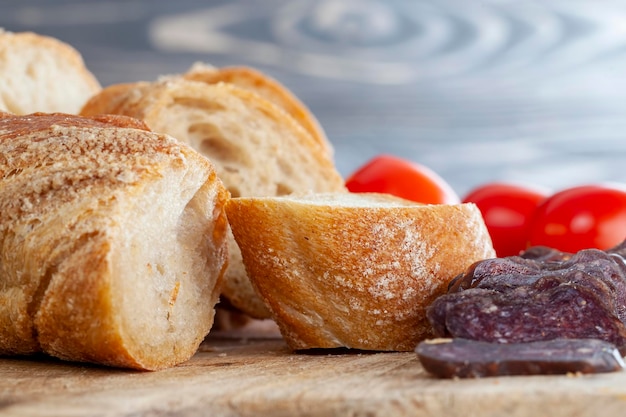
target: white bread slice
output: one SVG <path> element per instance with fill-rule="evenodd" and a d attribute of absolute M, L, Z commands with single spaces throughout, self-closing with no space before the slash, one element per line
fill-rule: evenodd
<path fill-rule="evenodd" d="M 37 112 L 60 112 L 76 114 L 90 97 L 102 88 L 93 74 L 87 69 L 80 53 L 71 46 L 57 39 L 31 32 L 14 33 L 0 29 L 0 110 L 22 115 Z"/>
<path fill-rule="evenodd" d="M 139 121 L 119 116 L 95 120 L 62 114 L 36 114 L 20 117 L 0 112 L 0 355 L 43 352 L 66 360 L 92 362 L 112 366 L 153 370 L 181 363 L 193 355 L 211 327 L 227 260 L 227 222 L 223 207 L 229 196 L 210 162 L 189 147 L 168 136 L 151 132 Z"/>
<path fill-rule="evenodd" d="M 212 161 L 220 177 L 233 196 L 268 196 L 285 195 L 294 192 L 326 192 L 345 191 L 344 182 L 327 151 L 291 117 L 279 108 L 253 92 L 225 83 L 211 84 L 174 77 L 168 77 L 155 82 L 141 82 L 130 85 L 110 86 L 92 98 L 82 110 L 82 114 L 89 115 L 114 112 L 143 120 L 152 130 L 169 134 L 190 145 Z M 247 277 L 238 246 L 231 236 L 229 248 L 231 254 L 222 294 L 235 307 L 255 318 L 270 318 L 269 310 L 255 292 Z"/>
<path fill-rule="evenodd" d="M 242 251 L 243 260 L 252 283 L 267 304 L 287 343 L 294 350 L 343 347 L 379 351 L 412 351 L 420 340 L 433 336 L 424 310 L 437 297 L 445 292 L 450 281 L 474 262 L 495 255 L 488 232 L 478 209 L 474 204 L 440 205 L 422 205 L 382 194 L 333 193 L 261 198 L 234 198 L 227 203 L 226 210 L 233 234 Z"/>
<path fill-rule="evenodd" d="M 333 147 L 317 119 L 305 104 L 287 88 L 277 80 L 258 70 L 250 67 L 240 66 L 216 67 L 199 62 L 193 65 L 187 72 L 181 75 L 186 79 L 213 84 L 224 82 L 254 92 L 284 110 L 304 127 L 307 131 L 329 154 L 333 154 Z"/>

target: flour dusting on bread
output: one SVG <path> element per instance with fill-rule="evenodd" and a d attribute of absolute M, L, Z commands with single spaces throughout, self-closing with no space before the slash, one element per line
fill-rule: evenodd
<path fill-rule="evenodd" d="M 494 256 L 490 238 L 479 211 L 474 204 L 442 205 L 423 205 L 380 194 L 320 193 L 298 196 L 233 198 L 227 204 L 226 209 L 232 231 L 239 246 L 251 281 L 268 306 L 283 335 L 292 349 L 345 347 L 372 350 L 412 350 L 419 341 L 429 336 L 431 331 L 425 316 L 425 308 L 435 298 L 445 292 L 448 282 L 475 261 Z"/>

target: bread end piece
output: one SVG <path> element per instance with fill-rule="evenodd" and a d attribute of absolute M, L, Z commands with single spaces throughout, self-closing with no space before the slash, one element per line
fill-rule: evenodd
<path fill-rule="evenodd" d="M 232 66 L 219 68 L 199 62 L 197 62 L 182 76 L 187 79 L 211 84 L 220 83 L 228 83 L 253 92 L 281 108 L 297 121 L 316 141 L 329 155 L 333 154 L 334 150 L 323 129 L 315 116 L 305 104 L 285 86 L 277 80 L 254 68 L 243 66 Z"/>
<path fill-rule="evenodd" d="M 93 119 L 57 114 L 14 116 L 3 114 L 0 118 L 0 274 L 0 354 L 28 354 L 40 351 L 65 360 L 87 362 L 119 367 L 150 370 L 165 368 L 185 361 L 193 355 L 211 327 L 227 261 L 228 226 L 224 206 L 229 196 L 209 161 L 187 146 L 168 136 L 141 129 L 142 124 L 121 116 Z"/>
<path fill-rule="evenodd" d="M 427 306 L 438 296 L 444 293 L 450 280 L 475 261 L 495 256 L 491 241 L 479 210 L 474 204 L 440 205 L 420 205 L 390 196 L 377 194 L 330 193 L 267 198 L 234 198 L 227 203 L 226 209 L 231 228 L 242 253 L 244 263 L 252 283 L 269 308 L 290 348 L 294 350 L 343 347 L 366 350 L 387 351 L 413 351 L 418 342 L 432 336 L 425 312 Z"/>
<path fill-rule="evenodd" d="M 14 114 L 23 115 L 35 112 L 60 112 L 76 114 L 90 97 L 101 90 L 101 85 L 94 75 L 87 68 L 80 53 L 71 46 L 57 39 L 32 32 L 11 32 L 0 29 L 0 109 Z"/>

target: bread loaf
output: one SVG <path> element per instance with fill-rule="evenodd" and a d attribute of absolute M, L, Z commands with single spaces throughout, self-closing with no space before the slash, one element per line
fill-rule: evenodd
<path fill-rule="evenodd" d="M 211 326 L 227 259 L 227 222 L 223 207 L 229 196 L 209 161 L 189 147 L 166 135 L 150 132 L 142 122 L 121 116 L 92 119 L 60 114 L 36 114 L 19 117 L 0 112 L 0 355 L 42 352 L 64 359 L 139 369 L 159 369 L 185 361 L 193 355 Z"/>
<path fill-rule="evenodd" d="M 22 115 L 37 112 L 53 112 L 78 113 L 89 97 L 100 91 L 101 87 L 97 79 L 86 67 L 80 53 L 71 46 L 57 39 L 30 32 L 13 33 L 0 29 L 0 110 Z"/>
<path fill-rule="evenodd" d="M 246 89 L 255 93 L 279 107 L 285 111 L 305 128 L 310 135 L 331 154 L 333 153 L 332 145 L 312 112 L 287 88 L 279 82 L 266 74 L 253 68 L 241 66 L 221 67 L 220 68 L 196 62 L 187 72 L 182 75 L 186 79 L 213 84 L 222 82 Z"/>
<path fill-rule="evenodd" d="M 215 165 L 219 176 L 233 196 L 274 196 L 306 191 L 323 192 L 345 191 L 344 183 L 327 150 L 291 117 L 279 108 L 255 93 L 226 83 L 211 84 L 187 80 L 181 77 L 168 77 L 158 81 L 108 87 L 90 100 L 82 110 L 82 114 L 116 113 L 130 116 L 143 120 L 152 130 L 169 134 L 190 145 L 211 160 Z M 229 244 L 231 256 L 222 293 L 233 306 L 255 318 L 269 318 L 270 314 L 265 305 L 255 292 L 247 277 L 236 242 L 231 238 Z"/>
<path fill-rule="evenodd" d="M 422 205 L 382 194 L 333 193 L 261 198 L 234 198 L 227 203 L 226 210 L 233 234 L 241 250 L 245 266 L 252 283 L 269 308 L 289 346 L 294 350 L 343 347 L 379 351 L 412 351 L 420 341 L 433 335 L 424 310 L 438 296 L 444 293 L 450 281 L 475 261 L 495 256 L 487 230 L 478 208 L 472 204 L 440 205 Z"/>

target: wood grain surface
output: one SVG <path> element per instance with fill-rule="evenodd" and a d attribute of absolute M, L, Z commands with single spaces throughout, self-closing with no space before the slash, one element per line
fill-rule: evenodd
<path fill-rule="evenodd" d="M 541 415 L 576 417 L 581 416 L 622 416 L 626 401 L 626 372 L 581 376 L 500 377 L 475 380 L 438 380 L 426 375 L 414 353 L 330 353 L 302 354 L 290 352 L 280 338 L 232 338 L 220 336 L 208 338 L 194 357 L 185 364 L 159 372 L 136 372 L 65 363 L 45 358 L 28 359 L 0 358 L 0 415 L 13 417 L 74 416 L 265 416 L 485 416 L 533 417 Z"/>

